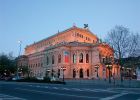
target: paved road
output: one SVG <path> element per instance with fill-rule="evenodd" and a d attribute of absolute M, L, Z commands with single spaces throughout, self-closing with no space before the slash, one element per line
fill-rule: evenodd
<path fill-rule="evenodd" d="M 105 87 L 101 87 L 101 85 L 95 84 L 94 83 L 92 88 L 92 86 L 88 87 L 88 86 L 86 88 L 86 84 L 88 85 L 88 83 L 85 84 L 84 86 L 80 84 L 76 83 L 76 85 L 72 84 L 61 85 L 59 84 L 49 84 L 31 83 L 25 83 L 7 82 L 0 82 L 0 100 L 140 100 L 140 88 L 121 88 Z"/>

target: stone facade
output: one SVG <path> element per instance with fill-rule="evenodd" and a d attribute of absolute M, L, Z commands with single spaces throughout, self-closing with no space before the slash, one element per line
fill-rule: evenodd
<path fill-rule="evenodd" d="M 52 36 L 40 41 L 30 45 L 25 48 L 25 55 L 27 58 L 23 60 L 19 60 L 20 62 L 19 61 L 20 65 L 22 62 L 26 63 L 30 70 L 30 76 L 40 77 L 44 77 L 46 73 L 51 77 L 63 78 L 64 77 L 68 79 L 75 79 L 84 78 L 88 79 L 97 78 L 107 78 L 109 70 L 107 69 L 105 64 L 104 62 L 104 58 L 109 58 L 111 61 L 111 66 L 112 64 L 111 71 L 111 75 L 114 75 L 115 77 L 119 77 L 120 70 L 119 66 L 115 65 L 114 62 L 114 52 L 113 50 L 108 44 L 99 42 L 99 40 L 97 36 L 92 33 L 89 29 L 79 28 L 75 26 L 72 27 L 62 32 L 58 32 L 58 33 Z M 18 59 L 23 59 L 22 56 Z"/>

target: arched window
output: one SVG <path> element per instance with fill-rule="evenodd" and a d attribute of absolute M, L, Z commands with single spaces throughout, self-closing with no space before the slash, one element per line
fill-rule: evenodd
<path fill-rule="evenodd" d="M 61 55 L 59 53 L 58 58 L 58 63 L 61 63 Z"/>
<path fill-rule="evenodd" d="M 49 63 L 49 57 L 47 55 L 47 66 Z"/>
<path fill-rule="evenodd" d="M 89 63 L 89 56 L 90 55 L 86 54 L 86 63 Z"/>
<path fill-rule="evenodd" d="M 79 56 L 79 63 L 83 63 L 83 55 L 82 52 Z"/>
<path fill-rule="evenodd" d="M 52 57 L 52 64 L 54 64 L 54 54 Z"/>
<path fill-rule="evenodd" d="M 76 63 L 76 56 L 77 55 L 73 54 L 73 63 Z"/>

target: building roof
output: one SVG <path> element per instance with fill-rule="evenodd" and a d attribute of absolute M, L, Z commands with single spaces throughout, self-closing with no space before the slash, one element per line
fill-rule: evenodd
<path fill-rule="evenodd" d="M 61 32 L 57 32 L 57 33 L 51 36 L 41 40 L 37 42 L 34 42 L 34 43 L 27 46 L 28 48 L 28 46 L 32 46 L 33 45 L 44 41 L 52 38 L 60 34 L 62 34 L 69 31 L 76 29 L 84 31 L 86 31 L 90 34 L 96 36 L 94 37 L 98 37 L 96 35 L 92 33 L 89 29 L 84 28 L 80 28 L 76 26 L 72 26 L 74 27 L 71 27 Z"/>
<path fill-rule="evenodd" d="M 44 51 L 46 50 L 53 49 L 55 48 L 64 46 L 69 47 L 82 47 L 80 46 L 87 47 L 87 46 L 91 47 L 99 45 L 99 43 L 93 44 L 94 43 L 90 43 L 80 42 L 74 41 L 72 42 L 62 42 L 60 43 L 46 48 Z"/>

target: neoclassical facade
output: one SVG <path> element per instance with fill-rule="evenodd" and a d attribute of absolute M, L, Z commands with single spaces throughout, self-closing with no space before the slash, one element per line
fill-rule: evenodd
<path fill-rule="evenodd" d="M 99 78 L 108 78 L 110 71 L 110 75 L 115 77 L 118 78 L 120 73 L 120 68 L 114 62 L 114 52 L 112 48 L 107 44 L 105 43 L 101 43 L 96 35 L 86 28 L 79 28 L 75 26 L 74 26 L 64 31 L 60 32 L 59 32 L 52 36 L 37 42 L 30 45 L 25 48 L 25 54 L 19 58 L 18 62 L 18 66 L 23 66 L 27 65 L 30 70 L 30 76 L 40 77 L 44 77 L 46 73 L 51 77 L 70 79 L 75 79 L 84 78 L 88 79 Z M 111 62 L 107 63 L 110 64 L 111 68 L 109 69 L 107 65 L 108 64 L 104 62 L 107 60 Z"/>

